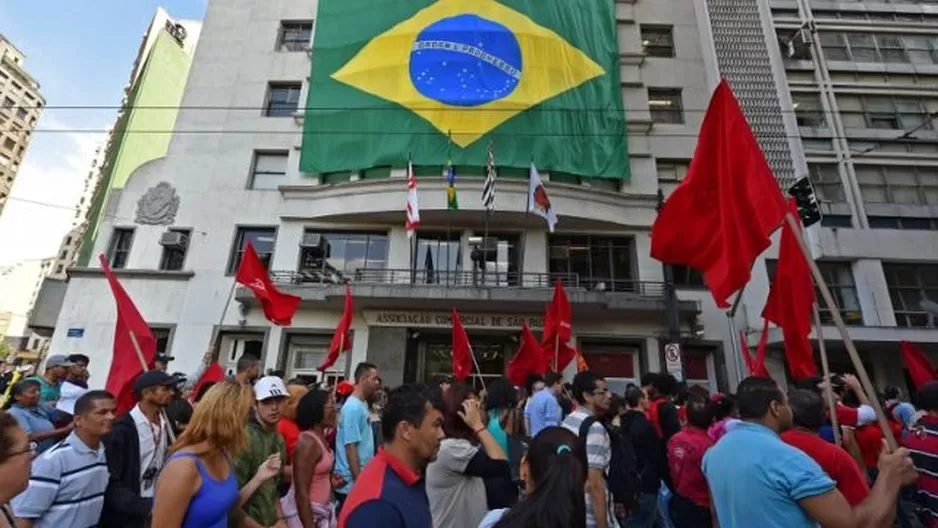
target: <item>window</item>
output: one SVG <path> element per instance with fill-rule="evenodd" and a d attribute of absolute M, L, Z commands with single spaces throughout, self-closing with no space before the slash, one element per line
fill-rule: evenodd
<path fill-rule="evenodd" d="M 886 229 L 909 230 L 938 230 L 938 220 L 930 218 L 883 216 L 868 216 L 869 225 L 871 229 Z"/>
<path fill-rule="evenodd" d="M 689 161 L 685 160 L 679 160 L 655 159 L 658 181 L 661 182 L 679 182 L 683 180 L 689 168 Z"/>
<path fill-rule="evenodd" d="M 184 264 L 190 240 L 191 231 L 187 229 L 170 229 L 167 234 L 176 234 L 181 236 L 173 237 L 177 240 L 172 240 L 173 244 L 163 244 L 163 246 L 159 269 L 167 271 L 178 271 L 183 269 Z"/>
<path fill-rule="evenodd" d="M 265 108 L 265 116 L 272 117 L 287 117 L 291 116 L 297 111 L 301 88 L 301 83 L 271 83 L 268 88 L 268 93 Z"/>
<path fill-rule="evenodd" d="M 938 205 L 938 167 L 891 165 L 886 166 L 874 165 L 855 165 L 855 172 L 862 196 L 865 203 L 885 203 L 915 205 Z"/>
<path fill-rule="evenodd" d="M 16 113 L 16 117 L 22 120 L 25 120 L 28 114 L 26 110 L 22 107 L 18 107 Z"/>
<path fill-rule="evenodd" d="M 121 269 L 126 266 L 129 254 L 131 249 L 134 232 L 134 228 L 114 228 L 107 252 L 110 265 L 113 269 Z"/>
<path fill-rule="evenodd" d="M 706 288 L 706 286 L 702 272 L 696 269 L 680 265 L 672 265 L 674 283 L 677 288 Z"/>
<path fill-rule="evenodd" d="M 588 236 L 550 236 L 549 241 L 549 271 L 553 273 L 569 275 L 571 281 L 577 277 L 579 286 L 598 291 L 636 291 L 636 284 L 632 278 L 632 263 L 633 241 L 630 237 L 604 237 Z"/>
<path fill-rule="evenodd" d="M 827 129 L 827 122 L 820 100 L 819 94 L 815 93 L 795 92 L 791 94 L 793 106 L 798 126 L 804 127 Z"/>
<path fill-rule="evenodd" d="M 893 63 L 938 64 L 938 37 L 930 35 L 904 35 L 880 33 L 854 32 L 832 32 L 826 31 L 820 34 L 820 41 L 827 60 L 888 64 Z M 868 14 L 860 13 L 861 19 L 866 19 Z M 893 20 L 893 14 L 887 14 L 887 20 Z"/>
<path fill-rule="evenodd" d="M 4 108 L 11 108 L 15 105 L 15 101 L 8 97 L 4 97 L 3 102 L 2 104 Z"/>
<path fill-rule="evenodd" d="M 809 177 L 819 200 L 826 202 L 837 202 L 842 203 L 846 202 L 846 195 L 836 165 L 832 164 L 826 164 L 808 163 Z"/>
<path fill-rule="evenodd" d="M 70 245 L 72 242 L 72 236 L 70 235 L 66 237 L 64 243 L 66 245 Z"/>
<path fill-rule="evenodd" d="M 910 97 L 876 96 L 865 96 L 837 95 L 845 128 L 870 128 L 900 130 L 908 130 L 919 127 L 925 130 L 932 130 L 928 108 L 934 101 L 926 99 Z"/>
<path fill-rule="evenodd" d="M 414 273 L 413 278 L 414 282 L 420 284 L 457 284 L 461 283 L 462 267 L 461 242 L 459 233 L 442 234 L 426 233 L 418 232 L 417 237 L 416 251 L 413 262 Z"/>
<path fill-rule="evenodd" d="M 277 237 L 277 232 L 276 228 L 260 227 L 241 227 L 237 229 L 233 247 L 229 256 L 229 260 L 227 268 L 227 274 L 232 275 L 236 272 L 240 264 L 242 256 L 248 242 L 252 244 L 260 260 L 266 269 L 270 271 L 270 265 Z"/>
<path fill-rule="evenodd" d="M 893 307 L 898 327 L 934 327 L 934 323 L 921 306 L 921 301 L 926 300 L 938 302 L 938 264 L 911 264 L 883 263 L 883 268 Z"/>
<path fill-rule="evenodd" d="M 156 354 L 166 354 L 169 350 L 169 345 L 171 330 L 167 328 L 155 328 L 151 327 L 150 330 L 156 341 Z"/>
<path fill-rule="evenodd" d="M 849 325 L 863 325 L 863 318 L 851 263 L 847 262 L 825 261 L 816 261 L 826 283 L 830 290 L 844 322 Z M 827 324 L 833 324 L 833 317 L 824 302 L 819 289 L 815 285 L 815 296 L 818 302 L 818 306 L 822 323 Z M 777 260 L 767 260 L 766 265 L 769 276 L 770 282 L 774 282 L 775 271 L 777 266 Z"/>
<path fill-rule="evenodd" d="M 327 358 L 332 336 L 328 335 L 292 335 L 288 336 L 288 344 L 287 349 L 290 356 L 288 377 L 310 377 L 317 381 L 322 374 L 316 370 Z M 325 372 L 327 379 L 334 379 L 343 380 L 345 374 L 348 354 L 340 354 L 337 361 Z"/>
<path fill-rule="evenodd" d="M 288 158 L 288 154 L 285 150 L 280 152 L 255 152 L 252 168 L 251 179 L 249 187 L 256 190 L 274 190 L 284 183 Z"/>
<path fill-rule="evenodd" d="M 59 258 L 61 260 L 63 260 L 67 258 L 68 253 L 67 249 L 63 249 L 60 253 Z"/>
<path fill-rule="evenodd" d="M 373 270 L 386 270 L 389 244 L 387 233 L 325 232 L 306 229 L 301 243 L 299 273 L 301 282 L 323 282 L 342 283 L 348 280 L 379 280 L 385 273 L 372 273 Z"/>
<path fill-rule="evenodd" d="M 684 124 L 684 118 L 682 104 L 681 89 L 655 88 L 649 88 L 648 93 L 650 113 L 653 122 L 657 123 Z"/>
<path fill-rule="evenodd" d="M 309 48 L 311 39 L 312 26 L 312 22 L 282 22 L 280 30 L 278 49 L 284 52 L 295 52 L 304 51 Z"/>
<path fill-rule="evenodd" d="M 3 147 L 7 149 L 12 151 L 15 147 L 16 145 L 15 141 L 11 138 L 9 137 L 5 137 L 3 143 Z"/>
<path fill-rule="evenodd" d="M 517 285 L 519 281 L 520 257 L 521 253 L 519 236 L 507 234 L 497 234 L 489 233 L 488 239 L 483 238 L 483 232 L 476 232 L 469 240 L 469 246 L 473 272 L 472 277 L 473 284 L 496 286 Z M 549 286 L 549 280 L 545 280 L 545 287 Z"/>
<path fill-rule="evenodd" d="M 671 26 L 647 26 L 643 25 L 640 28 L 642 43 L 646 56 L 651 57 L 661 57 L 670 58 L 675 56 L 673 30 Z"/>
<path fill-rule="evenodd" d="M 56 266 L 55 274 L 57 275 L 61 275 L 62 274 L 64 270 L 64 266 L 61 264 L 60 264 Z"/>

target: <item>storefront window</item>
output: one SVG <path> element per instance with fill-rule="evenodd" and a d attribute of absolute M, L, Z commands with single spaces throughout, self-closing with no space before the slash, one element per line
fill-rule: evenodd
<path fill-rule="evenodd" d="M 475 233 L 469 240 L 473 270 L 473 280 L 475 284 L 498 286 L 518 285 L 519 281 L 520 245 L 520 237 L 516 235 L 509 235 L 489 234 L 488 238 L 484 238 L 482 233 Z"/>
<path fill-rule="evenodd" d="M 444 234 L 436 234 L 418 233 L 414 263 L 414 282 L 420 284 L 458 284 L 467 280 L 461 276 L 462 264 L 460 237 L 458 233 Z"/>
<path fill-rule="evenodd" d="M 485 386 L 504 375 L 506 364 L 507 341 L 498 339 L 473 337 L 470 333 L 470 339 L 474 355 L 479 367 Z M 425 345 L 425 381 L 431 383 L 442 375 L 452 375 L 452 349 L 450 336 L 429 336 Z M 465 383 L 471 383 L 476 390 L 481 390 L 481 385 L 474 369 L 470 380 Z"/>
<path fill-rule="evenodd" d="M 303 282 L 345 282 L 345 280 L 359 280 L 357 275 L 372 270 L 383 270 L 387 267 L 388 249 L 388 236 L 382 233 L 325 232 L 306 230 L 301 245 L 299 273 Z"/>
<path fill-rule="evenodd" d="M 589 342 L 583 342 L 581 348 L 584 359 L 589 366 L 590 371 L 604 377 L 611 392 L 622 396 L 630 383 L 638 384 L 638 362 L 641 348 L 637 345 L 617 343 Z"/>
<path fill-rule="evenodd" d="M 552 236 L 549 240 L 549 269 L 551 273 L 576 274 L 579 286 L 598 291 L 635 292 L 638 287 L 632 279 L 632 268 L 631 263 L 633 247 L 633 239 L 629 237 L 565 236 Z"/>
<path fill-rule="evenodd" d="M 332 336 L 323 334 L 319 335 L 293 335 L 289 336 L 288 348 L 289 368 L 287 373 L 289 378 L 301 377 L 312 383 L 321 381 L 322 374 L 316 368 L 321 365 L 328 355 L 328 351 Z M 340 354 L 335 364 L 325 372 L 326 381 L 333 383 L 345 379 L 347 354 Z"/>

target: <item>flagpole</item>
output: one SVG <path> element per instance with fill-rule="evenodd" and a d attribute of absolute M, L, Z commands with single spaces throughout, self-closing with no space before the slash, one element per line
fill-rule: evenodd
<path fill-rule="evenodd" d="M 449 176 L 450 166 L 452 162 L 452 131 L 449 129 L 448 134 L 446 176 L 447 187 L 446 196 L 446 246 L 446 266 L 445 270 L 447 287 L 451 284 L 451 272 L 450 268 L 451 256 L 451 215 L 449 191 Z M 455 181 L 452 186 L 455 188 Z M 439 255 L 439 246 L 438 253 Z"/>
<path fill-rule="evenodd" d="M 739 340 L 739 334 L 735 322 L 735 316 L 745 290 L 745 285 L 738 295 L 729 311 L 725 312 L 729 328 L 732 348 L 734 353 L 734 362 L 737 379 L 737 386 L 744 378 L 740 362 L 743 344 Z"/>
<path fill-rule="evenodd" d="M 848 331 L 838 308 L 820 270 L 815 262 L 803 237 L 800 226 L 791 212 L 786 212 L 785 220 L 793 232 L 800 248 L 810 268 L 816 284 L 839 332 L 862 385 L 877 416 L 878 423 L 889 448 L 893 452 L 899 447 L 893 434 L 865 367 L 860 358 L 854 343 Z"/>
<path fill-rule="evenodd" d="M 836 408 L 830 380 L 830 372 L 828 359 L 818 304 L 814 302 L 813 307 L 813 313 L 815 328 L 822 365 L 822 370 L 825 381 L 825 395 L 831 419 L 835 443 L 841 446 L 841 433 L 835 410 Z"/>
<path fill-rule="evenodd" d="M 477 379 L 480 384 L 480 391 L 484 391 L 485 389 L 484 379 L 482 378 L 481 369 L 475 357 L 474 352 L 474 348 L 470 345 L 470 356 L 472 360 L 475 370 Z"/>
<path fill-rule="evenodd" d="M 136 336 L 132 330 L 128 330 L 132 345 L 141 364 L 143 372 L 145 372 L 149 370 L 148 366 Z"/>

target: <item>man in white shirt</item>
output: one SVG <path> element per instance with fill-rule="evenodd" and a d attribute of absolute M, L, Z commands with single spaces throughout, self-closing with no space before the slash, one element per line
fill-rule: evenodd
<path fill-rule="evenodd" d="M 156 480 L 165 462 L 169 448 L 175 439 L 163 410 L 172 398 L 172 386 L 177 382 L 174 377 L 161 371 L 156 370 L 142 373 L 135 381 L 133 388 L 139 402 L 132 410 L 115 420 L 113 433 L 104 440 L 110 475 L 100 527 L 144 528 L 151 513 Z"/>

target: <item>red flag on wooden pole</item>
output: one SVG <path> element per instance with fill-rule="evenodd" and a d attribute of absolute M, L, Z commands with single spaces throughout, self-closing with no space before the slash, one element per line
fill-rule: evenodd
<path fill-rule="evenodd" d="M 462 382 L 471 375 L 473 366 L 472 353 L 471 345 L 466 331 L 462 324 L 458 314 L 454 307 L 452 310 L 452 364 L 453 374 L 456 381 Z"/>
<path fill-rule="evenodd" d="M 525 322 L 523 322 L 521 341 L 518 349 L 514 356 L 509 363 L 507 368 L 506 375 L 514 386 L 523 386 L 530 374 L 543 374 L 546 366 L 543 357 L 542 348 Z"/>
<path fill-rule="evenodd" d="M 697 147 L 686 177 L 667 199 L 652 228 L 651 241 L 651 256 L 659 261 L 682 265 L 701 270 L 717 305 L 722 308 L 728 307 L 727 298 L 744 287 L 751 277 L 750 270 L 757 257 L 770 245 L 769 235 L 779 227 L 786 211 L 784 198 L 742 111 L 727 82 L 723 79 L 714 92 L 700 130 Z"/>
<path fill-rule="evenodd" d="M 269 274 L 260 260 L 252 245 L 249 241 L 244 250 L 236 276 L 236 281 L 250 289 L 261 304 L 265 317 L 275 325 L 284 326 L 289 326 L 301 300 L 299 297 L 281 292 L 273 284 L 270 279 Z"/>
<path fill-rule="evenodd" d="M 132 409 L 136 402 L 132 389 L 133 381 L 141 374 L 152 366 L 155 359 L 157 343 L 148 325 L 123 287 L 113 273 L 105 256 L 101 255 L 99 259 L 105 276 L 109 284 L 116 303 L 117 316 L 113 346 L 113 356 L 105 388 L 117 397 L 118 413 L 121 414 Z"/>
<path fill-rule="evenodd" d="M 801 251 L 795 233 L 787 223 L 783 227 L 775 275 L 763 313 L 764 318 L 782 328 L 789 370 L 794 379 L 802 379 L 816 375 L 817 369 L 809 336 L 812 329 L 813 306 L 816 300 L 811 272 L 807 262 Z M 788 205 L 797 218 L 797 207 L 793 198 Z"/>
<path fill-rule="evenodd" d="M 938 379 L 938 374 L 925 354 L 922 350 L 911 343 L 906 341 L 902 341 L 900 346 L 903 359 L 909 371 L 916 389 L 931 381 Z"/>
<path fill-rule="evenodd" d="M 561 372 L 574 357 L 573 351 L 566 345 L 571 338 L 572 330 L 572 314 L 569 302 L 562 282 L 559 278 L 555 284 L 552 300 L 546 311 L 544 322 L 544 330 L 541 343 L 548 358 L 555 372 Z"/>
<path fill-rule="evenodd" d="M 344 310 L 329 347 L 327 358 L 316 370 L 323 372 L 333 366 L 341 353 L 350 350 L 352 346 L 351 337 L 351 325 L 353 313 L 351 289 L 349 284 L 346 284 L 346 288 L 344 302 Z"/>

